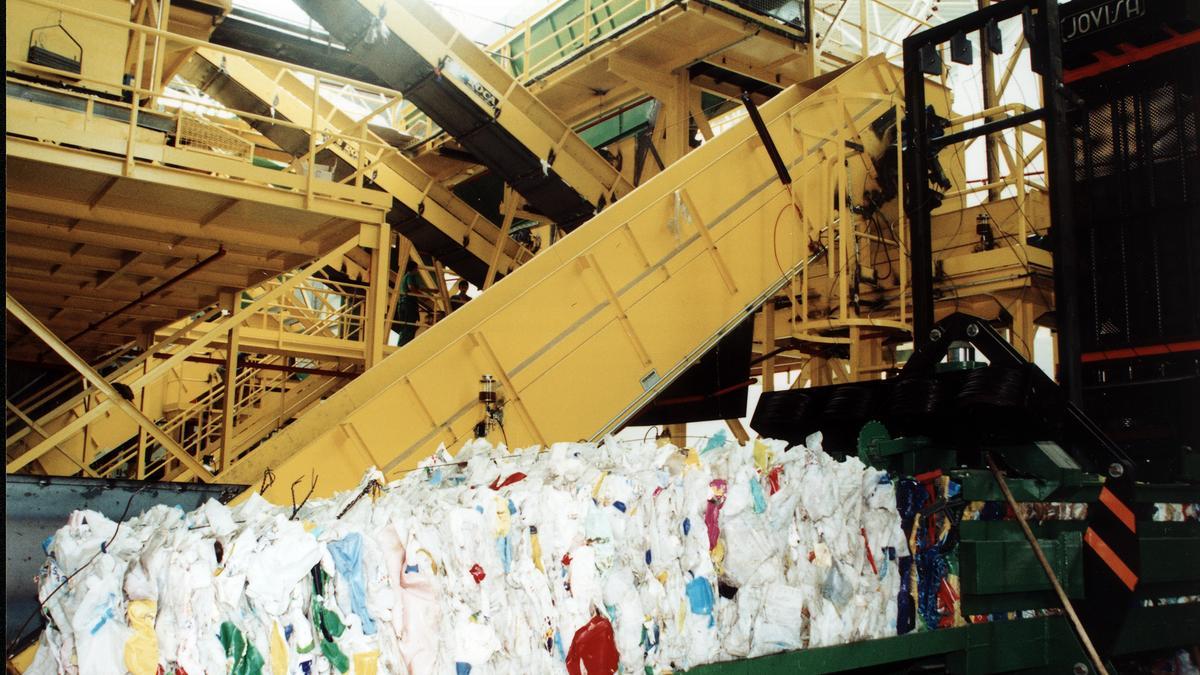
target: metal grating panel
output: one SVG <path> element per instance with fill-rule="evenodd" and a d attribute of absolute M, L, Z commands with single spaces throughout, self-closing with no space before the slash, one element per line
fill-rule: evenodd
<path fill-rule="evenodd" d="M 1200 229 L 1200 153 L 1197 146 L 1197 96 L 1200 92 L 1200 77 L 1190 65 L 1200 54 L 1196 47 L 1084 81 L 1076 86 L 1086 103 L 1076 124 L 1074 144 L 1076 212 L 1086 226 L 1087 240 L 1084 255 L 1085 322 L 1084 352 L 1200 338 Z"/>
<path fill-rule="evenodd" d="M 181 111 L 179 115 L 176 139 L 176 146 L 223 156 L 236 158 L 248 162 L 253 161 L 254 144 L 238 135 L 223 128 L 201 117 Z"/>

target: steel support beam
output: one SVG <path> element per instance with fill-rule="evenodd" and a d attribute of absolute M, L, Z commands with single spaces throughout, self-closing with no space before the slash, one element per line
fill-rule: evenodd
<path fill-rule="evenodd" d="M 241 324 L 281 295 L 290 291 L 317 272 L 332 264 L 358 243 L 357 234 L 279 286 L 265 294 L 227 319 L 209 328 L 199 337 L 129 384 L 131 390 L 138 391 L 148 383 L 156 380 L 204 347 L 228 332 L 231 327 Z M 17 471 L 46 452 L 58 443 L 83 429 L 92 421 L 108 411 L 116 402 L 113 398 L 109 398 L 55 432 L 41 443 L 7 464 L 6 471 L 10 473 Z"/>
<path fill-rule="evenodd" d="M 87 328 L 76 333 L 64 341 L 68 344 L 129 310 L 162 293 L 213 263 L 224 257 L 226 250 L 222 247 L 211 255 L 139 297 L 96 321 L 91 323 Z"/>
<path fill-rule="evenodd" d="M 370 286 L 367 291 L 365 310 L 365 365 L 368 370 L 383 359 L 383 348 L 387 341 L 389 331 L 387 323 L 388 309 L 387 305 L 390 273 L 391 242 L 392 238 L 389 224 L 385 220 L 377 230 L 378 237 L 371 252 Z M 501 247 L 497 246 L 495 250 L 500 251 Z"/>
<path fill-rule="evenodd" d="M 238 340 L 239 326 L 234 326 L 228 332 L 223 389 L 222 429 L 221 444 L 221 449 L 217 471 L 224 471 L 233 459 L 233 446 L 234 430 L 237 401 L 238 351 Z"/>
<path fill-rule="evenodd" d="M 144 429 L 173 456 L 196 475 L 202 482 L 209 483 L 214 482 L 214 476 L 198 461 L 190 455 L 127 399 L 109 382 L 22 306 L 10 294 L 6 293 L 6 309 L 25 325 L 82 375 L 91 384 L 107 397 L 107 402 L 114 405 Z M 48 444 L 53 436 L 43 441 Z"/>
<path fill-rule="evenodd" d="M 1072 187 L 1074 174 L 1073 149 L 1067 117 L 1068 104 L 1062 78 L 1063 65 L 1058 3 L 1046 2 L 1042 10 L 1044 53 L 1042 80 L 1042 96 L 1046 112 L 1044 119 L 1051 223 L 1054 252 L 1055 309 L 1059 371 L 1058 380 L 1070 402 L 1077 406 L 1082 406 L 1081 313 L 1079 229 L 1074 214 Z"/>

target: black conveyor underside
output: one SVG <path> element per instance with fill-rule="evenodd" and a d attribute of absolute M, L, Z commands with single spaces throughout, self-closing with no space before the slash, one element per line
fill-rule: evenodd
<path fill-rule="evenodd" d="M 389 33 L 385 39 L 366 40 L 367 35 L 375 28 L 376 18 L 357 2 L 329 2 L 325 0 L 297 0 L 297 4 L 349 50 L 350 54 L 392 88 L 400 92 L 527 200 L 532 207 L 566 229 L 572 229 L 592 216 L 597 208 L 563 181 L 553 168 L 543 169 L 543 160 L 523 145 L 495 119 L 491 110 L 462 91 L 447 78 L 441 77 L 434 66 L 395 35 Z"/>
<path fill-rule="evenodd" d="M 441 262 L 476 286 L 482 287 L 490 262 L 477 257 L 460 242 L 455 240 L 424 218 L 413 208 L 394 198 L 387 219 L 390 225 L 412 241 L 418 251 Z M 185 75 L 216 100 L 231 108 L 287 122 L 287 119 L 256 94 L 206 60 L 193 58 L 185 68 Z M 305 131 L 278 124 L 267 123 L 256 119 L 248 119 L 250 125 L 290 155 L 302 156 L 309 150 L 309 136 Z M 353 168 L 330 150 L 318 152 L 317 161 L 325 165 L 334 165 L 334 178 L 343 177 L 353 172 Z"/>
<path fill-rule="evenodd" d="M 261 55 L 382 87 L 388 86 L 372 72 L 356 62 L 342 45 L 334 43 L 325 32 L 301 27 L 240 7 L 234 7 L 233 11 L 215 27 L 209 39 L 212 43 Z"/>

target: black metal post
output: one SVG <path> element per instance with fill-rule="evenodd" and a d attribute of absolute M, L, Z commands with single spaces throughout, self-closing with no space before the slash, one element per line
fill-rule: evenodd
<path fill-rule="evenodd" d="M 792 179 L 782 158 L 756 106 L 748 92 L 742 92 L 741 99 L 754 126 L 761 139 L 782 184 L 789 187 L 792 183 Z"/>
<path fill-rule="evenodd" d="M 905 183 L 904 190 L 910 230 L 910 244 L 914 348 L 919 348 L 928 342 L 934 319 L 932 265 L 931 208 L 928 202 L 928 179 L 929 141 L 927 131 L 925 80 L 920 64 L 920 46 L 925 43 L 921 34 L 907 38 L 904 43 L 905 103 L 906 109 L 907 133 L 901 129 L 899 141 L 903 154 Z"/>
<path fill-rule="evenodd" d="M 1070 126 L 1067 116 L 1068 106 L 1062 75 L 1062 43 L 1057 2 L 1047 1 L 1040 7 L 1044 29 L 1045 71 L 1042 75 L 1047 170 L 1051 221 L 1053 232 L 1055 299 L 1059 370 L 1058 379 L 1070 402 L 1082 406 L 1081 315 L 1079 258 L 1081 249 L 1075 216 L 1072 190 L 1074 166 Z"/>

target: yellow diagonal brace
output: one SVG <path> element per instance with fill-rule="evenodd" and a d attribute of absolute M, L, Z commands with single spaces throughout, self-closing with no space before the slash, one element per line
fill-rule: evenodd
<path fill-rule="evenodd" d="M 14 473 L 51 450 L 59 444 L 85 427 L 92 421 L 108 411 L 111 406 L 111 400 L 105 400 L 89 410 L 68 424 L 52 433 L 40 443 L 11 461 L 6 466 L 6 472 Z"/>
<path fill-rule="evenodd" d="M 102 393 L 121 411 L 133 420 L 163 446 L 166 451 L 186 466 L 204 482 L 213 482 L 214 477 L 202 464 L 191 456 L 141 411 L 127 400 L 102 376 L 10 295 L 6 291 L 6 309 L 19 320 Z"/>
<path fill-rule="evenodd" d="M 736 294 L 738 290 L 729 269 L 725 263 L 709 231 L 708 227 L 700 215 L 690 195 L 686 189 L 680 189 L 678 193 L 686 206 L 700 236 L 709 251 L 724 282 L 731 294 Z"/>
<path fill-rule="evenodd" d="M 618 297 L 613 290 L 607 278 L 599 267 L 593 255 L 589 253 L 578 259 L 578 263 L 582 269 L 590 269 L 594 272 L 609 303 L 617 314 L 618 321 L 631 342 L 638 357 L 645 366 L 654 367 L 651 359 L 642 342 L 637 335 Z"/>
<path fill-rule="evenodd" d="M 34 432 L 43 437 L 43 439 L 50 437 L 51 433 L 47 431 L 8 400 L 5 400 L 6 407 L 15 415 L 20 419 Z M 79 462 L 66 451 L 56 445 L 55 447 L 66 459 L 80 468 L 84 475 L 91 477 L 97 477 L 97 474 L 87 466 Z"/>

